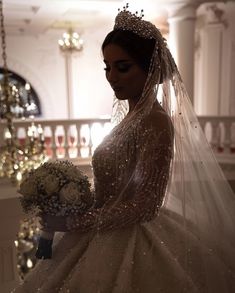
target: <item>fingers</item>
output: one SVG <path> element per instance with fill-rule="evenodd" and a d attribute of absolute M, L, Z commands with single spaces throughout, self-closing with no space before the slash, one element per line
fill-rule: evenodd
<path fill-rule="evenodd" d="M 53 218 L 53 217 L 48 216 L 50 215 L 43 214 L 41 213 L 40 217 L 39 222 L 42 227 L 42 228 L 47 229 L 49 228 L 49 224 Z"/>
<path fill-rule="evenodd" d="M 47 221 L 46 223 L 43 219 L 40 219 L 39 222 L 42 227 L 47 228 L 48 225 Z"/>
<path fill-rule="evenodd" d="M 42 227 L 43 230 L 56 231 L 60 231 L 64 232 L 67 231 L 66 220 L 66 218 L 62 216 L 52 216 L 43 214 L 40 219 L 39 222 Z"/>

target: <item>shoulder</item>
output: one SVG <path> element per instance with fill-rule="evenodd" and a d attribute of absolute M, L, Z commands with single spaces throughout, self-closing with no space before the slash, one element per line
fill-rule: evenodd
<path fill-rule="evenodd" d="M 162 133 L 168 134 L 170 136 L 168 137 L 173 137 L 174 133 L 174 129 L 173 124 L 171 118 L 163 109 L 159 108 L 153 108 L 151 112 L 142 120 L 142 127 L 147 130 L 153 131 L 156 135 L 160 135 Z"/>

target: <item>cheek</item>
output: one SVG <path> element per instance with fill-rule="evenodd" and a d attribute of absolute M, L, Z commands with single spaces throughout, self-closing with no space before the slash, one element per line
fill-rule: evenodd
<path fill-rule="evenodd" d="M 141 69 L 138 67 L 136 67 L 135 70 L 133 70 L 131 78 L 136 82 L 137 85 L 138 83 L 138 86 L 145 84 L 146 78 L 147 78 L 147 74 Z"/>
<path fill-rule="evenodd" d="M 105 76 L 107 81 L 109 82 L 109 72 L 105 71 Z"/>
<path fill-rule="evenodd" d="M 142 91 L 146 81 L 147 76 L 143 74 L 138 73 L 140 74 L 135 74 L 137 75 L 133 76 L 133 84 L 135 87 L 137 92 L 138 91 Z"/>

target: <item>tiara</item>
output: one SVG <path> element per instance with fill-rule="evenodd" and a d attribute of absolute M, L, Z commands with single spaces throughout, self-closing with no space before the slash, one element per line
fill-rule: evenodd
<path fill-rule="evenodd" d="M 130 31 L 144 38 L 151 39 L 159 39 L 159 33 L 161 37 L 161 35 L 160 31 L 156 28 L 157 27 L 150 22 L 149 22 L 142 19 L 144 15 L 142 9 L 140 15 L 138 15 L 138 11 L 134 14 L 129 11 L 128 12 L 129 5 L 127 2 L 126 6 L 124 6 L 122 11 L 121 12 L 119 8 L 118 10 L 119 12 L 115 18 L 115 22 L 114 29 L 118 29 Z"/>

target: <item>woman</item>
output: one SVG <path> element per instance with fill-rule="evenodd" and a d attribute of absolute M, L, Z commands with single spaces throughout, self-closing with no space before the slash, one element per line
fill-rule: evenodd
<path fill-rule="evenodd" d="M 162 36 L 155 26 L 128 12 L 127 7 L 116 16 L 114 30 L 105 37 L 102 47 L 107 79 L 115 93 L 113 121 L 117 124 L 112 131 L 97 148 L 93 157 L 96 205 L 82 216 L 63 218 L 44 217 L 44 228 L 50 230 L 67 232 L 55 246 L 52 260 L 42 260 L 15 292 L 72 292 L 91 293 L 98 292 L 107 293 L 204 292 L 235 292 L 234 266 L 234 206 L 233 195 L 217 164 L 202 132 L 190 104 L 177 68 Z"/>

